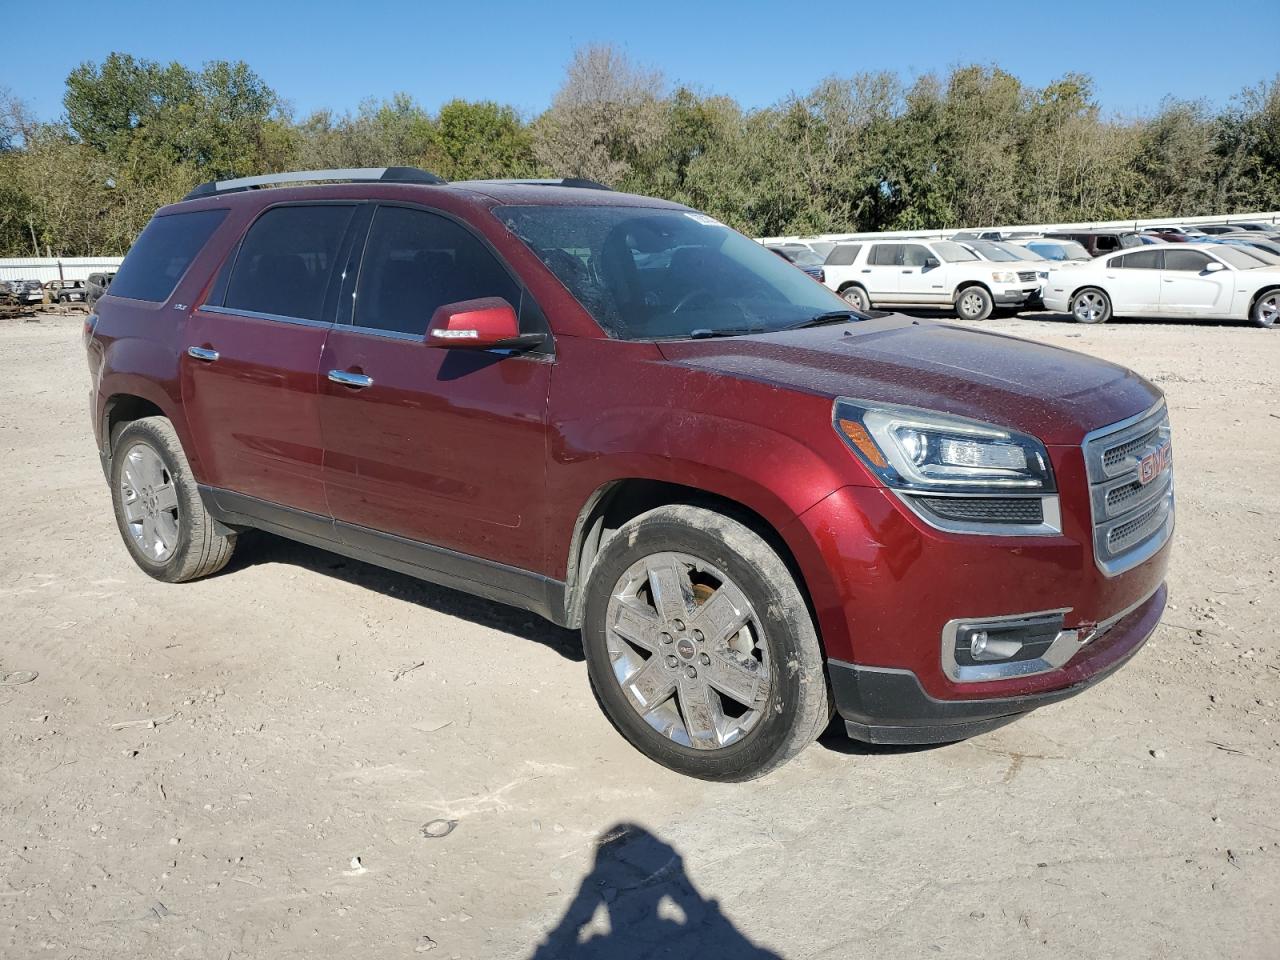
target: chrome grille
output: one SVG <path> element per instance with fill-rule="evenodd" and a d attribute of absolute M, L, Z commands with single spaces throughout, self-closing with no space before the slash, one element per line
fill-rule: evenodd
<path fill-rule="evenodd" d="M 1146 414 L 1093 432 L 1085 439 L 1084 452 L 1090 485 L 1095 557 L 1100 568 L 1109 576 L 1114 576 L 1143 562 L 1162 547 L 1172 533 L 1174 518 L 1174 484 L 1171 452 L 1165 450 L 1171 439 L 1167 410 L 1162 402 Z M 1142 464 L 1147 457 L 1155 457 L 1149 464 L 1163 461 L 1166 466 L 1143 483 Z"/>
<path fill-rule="evenodd" d="M 1037 271 L 1019 271 L 1018 273 L 1019 281 L 1024 283 L 1029 282 L 1033 282 L 1037 280 Z"/>

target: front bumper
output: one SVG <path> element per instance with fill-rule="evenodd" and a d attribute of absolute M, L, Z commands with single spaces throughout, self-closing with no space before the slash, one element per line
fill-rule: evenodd
<path fill-rule="evenodd" d="M 998 306 L 1021 306 L 1039 299 L 1041 290 L 1040 285 L 1029 285 L 1015 288 L 997 288 L 993 293 L 994 303 Z"/>
<path fill-rule="evenodd" d="M 928 744 L 960 740 L 998 728 L 1039 707 L 1073 697 L 1102 681 L 1128 662 L 1148 640 L 1158 624 L 1166 602 L 1167 590 L 1162 583 L 1153 595 L 1115 623 L 1105 635 L 1083 648 L 1057 672 L 1063 686 L 1028 694 L 974 699 L 944 700 L 931 696 L 911 669 L 866 666 L 834 660 L 828 661 L 828 672 L 837 710 L 852 738 L 867 742 L 886 744 Z"/>

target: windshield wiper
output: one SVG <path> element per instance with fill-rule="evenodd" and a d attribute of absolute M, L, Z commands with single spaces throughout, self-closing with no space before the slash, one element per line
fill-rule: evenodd
<path fill-rule="evenodd" d="M 861 313 L 851 310 L 839 310 L 820 313 L 805 320 L 795 323 L 782 329 L 789 330 L 821 326 L 834 323 L 856 321 L 866 319 Z"/>
<path fill-rule="evenodd" d="M 762 328 L 728 328 L 722 329 L 698 328 L 689 332 L 688 337 L 692 339 L 702 339 L 726 337 L 733 337 L 764 333 L 769 332 Z"/>

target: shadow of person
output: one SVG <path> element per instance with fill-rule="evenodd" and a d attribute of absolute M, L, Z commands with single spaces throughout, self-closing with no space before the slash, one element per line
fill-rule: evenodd
<path fill-rule="evenodd" d="M 779 955 L 753 944 L 723 913 L 717 901 L 703 898 L 685 872 L 683 858 L 676 850 L 639 825 L 623 823 L 610 828 L 599 838 L 593 869 L 582 881 L 578 892 L 558 924 L 539 945 L 529 960 L 640 960 L 644 958 L 720 960 L 783 960 Z"/>

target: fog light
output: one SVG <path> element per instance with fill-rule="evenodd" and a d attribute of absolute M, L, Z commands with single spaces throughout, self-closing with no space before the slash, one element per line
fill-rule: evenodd
<path fill-rule="evenodd" d="M 1019 640 L 1004 638 L 999 639 L 993 638 L 987 630 L 977 630 L 970 634 L 969 643 L 970 657 L 975 661 L 989 661 L 1006 660 L 1016 657 L 1021 650 L 1022 644 Z"/>

